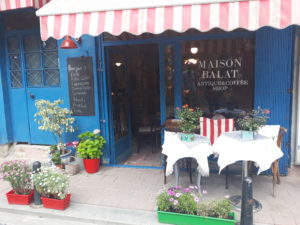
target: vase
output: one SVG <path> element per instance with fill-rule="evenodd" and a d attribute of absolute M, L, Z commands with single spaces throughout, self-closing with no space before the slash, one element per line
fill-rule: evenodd
<path fill-rule="evenodd" d="M 56 199 L 44 197 L 41 197 L 42 202 L 44 207 L 47 208 L 60 210 L 64 210 L 65 209 L 69 206 L 70 202 L 71 194 L 67 194 L 66 198 L 64 199 Z"/>
<path fill-rule="evenodd" d="M 246 141 L 251 140 L 255 139 L 254 138 L 254 132 L 252 131 L 248 131 L 242 130 L 241 132 L 241 136 L 242 140 Z"/>
<path fill-rule="evenodd" d="M 236 221 L 235 214 L 230 212 L 229 216 L 233 218 L 231 219 L 223 219 L 219 218 L 209 217 L 194 215 L 175 213 L 171 212 L 157 211 L 158 215 L 158 221 L 161 223 L 173 224 L 178 225 L 235 225 Z"/>
<path fill-rule="evenodd" d="M 191 133 L 180 133 L 180 139 L 183 141 L 190 142 L 194 141 L 195 134 Z"/>
<path fill-rule="evenodd" d="M 84 167 L 87 173 L 95 173 L 99 171 L 100 162 L 100 158 L 96 158 L 98 159 L 83 159 Z"/>
<path fill-rule="evenodd" d="M 15 204 L 24 205 L 28 205 L 33 201 L 33 197 L 34 191 L 32 190 L 29 194 L 25 195 L 17 194 L 14 193 L 14 190 L 12 190 L 7 193 L 6 192 L 7 199 L 9 204 Z"/>

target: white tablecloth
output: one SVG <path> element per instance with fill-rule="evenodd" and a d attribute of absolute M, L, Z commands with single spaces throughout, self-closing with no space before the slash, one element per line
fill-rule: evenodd
<path fill-rule="evenodd" d="M 173 166 L 178 160 L 186 157 L 190 157 L 195 158 L 198 164 L 198 169 L 199 173 L 203 176 L 209 176 L 208 156 L 212 154 L 212 148 L 209 139 L 205 137 L 199 135 L 195 135 L 195 140 L 192 142 L 185 142 L 180 139 L 179 133 L 165 131 L 164 139 L 164 143 L 162 146 L 162 153 L 167 156 L 167 160 L 166 175 L 170 175 L 173 171 Z"/>
<path fill-rule="evenodd" d="M 254 140 L 246 141 L 241 140 L 241 131 L 232 131 L 234 132 L 223 133 L 215 142 L 213 146 L 213 152 L 218 155 L 218 164 L 220 168 L 220 171 L 228 165 L 240 160 L 251 161 L 255 162 L 255 166 L 259 167 L 258 174 L 270 168 L 272 163 L 276 160 L 283 156 L 281 149 L 277 146 L 276 142 L 271 137 L 267 137 L 259 134 L 256 135 Z"/>

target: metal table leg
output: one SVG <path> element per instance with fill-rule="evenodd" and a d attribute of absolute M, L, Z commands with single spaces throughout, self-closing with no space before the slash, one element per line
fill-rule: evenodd
<path fill-rule="evenodd" d="M 178 161 L 177 161 L 174 166 L 175 168 L 175 186 L 178 186 L 179 174 Z"/>

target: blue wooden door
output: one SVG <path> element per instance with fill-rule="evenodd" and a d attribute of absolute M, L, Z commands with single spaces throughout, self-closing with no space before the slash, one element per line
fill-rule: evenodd
<path fill-rule="evenodd" d="M 131 153 L 131 134 L 130 111 L 130 101 L 129 97 L 130 95 L 129 76 L 127 70 L 128 63 L 127 62 L 126 55 L 120 48 L 116 47 L 106 47 L 106 63 L 108 83 L 108 93 L 111 93 L 108 96 L 109 120 L 110 128 L 111 155 L 111 163 L 119 163 L 125 160 Z"/>
<path fill-rule="evenodd" d="M 13 137 L 13 142 L 25 142 L 35 144 L 51 144 L 56 142 L 52 134 L 48 132 L 39 130 L 38 125 L 34 120 L 34 115 L 36 111 L 35 100 L 40 99 L 54 100 L 61 97 L 61 93 L 59 69 L 57 51 L 57 43 L 55 39 L 50 39 L 43 44 L 40 39 L 39 32 L 30 30 L 32 31 L 12 32 L 6 34 L 7 73 L 8 77 L 10 108 Z"/>

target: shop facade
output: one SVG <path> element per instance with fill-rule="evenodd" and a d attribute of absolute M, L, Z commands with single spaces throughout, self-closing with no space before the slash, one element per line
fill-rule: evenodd
<path fill-rule="evenodd" d="M 1 13 L 1 59 L 0 122 L 0 144 L 19 142 L 34 144 L 51 144 L 55 141 L 50 134 L 38 130 L 33 118 L 35 111 L 34 100 L 39 99 L 55 100 L 59 98 L 64 100 L 64 105 L 75 112 L 77 131 L 64 137 L 66 141 L 75 140 L 78 134 L 87 130 L 100 129 L 107 142 L 103 162 L 110 164 L 120 164 L 136 151 L 133 147 L 133 140 L 136 140 L 138 127 L 142 124 L 162 124 L 166 119 L 175 117 L 175 109 L 185 104 L 202 109 L 208 117 L 216 113 L 222 113 L 229 118 L 237 113 L 259 107 L 268 108 L 271 112 L 268 124 L 279 124 L 288 129 L 282 148 L 284 155 L 280 161 L 280 174 L 287 174 L 289 167 L 297 156 L 297 124 L 298 90 L 299 62 L 297 58 L 299 54 L 299 26 L 291 25 L 281 29 L 264 26 L 254 31 L 238 28 L 228 32 L 218 28 L 201 32 L 192 28 L 179 33 L 171 30 L 162 31 L 158 34 L 146 33 L 136 35 L 126 32 L 119 35 L 112 35 L 106 32 L 96 35 L 80 35 L 80 39 L 75 39 L 78 49 L 60 49 L 63 39 L 48 38 L 43 43 L 40 37 L 46 34 L 40 31 L 34 9 L 20 9 Z M 87 77 L 82 87 L 86 91 L 79 100 L 75 87 L 77 85 L 71 77 L 75 70 L 84 71 L 79 75 Z M 19 19 L 23 12 L 30 17 L 23 27 L 19 27 Z M 55 29 L 52 36 L 57 37 Z"/>

